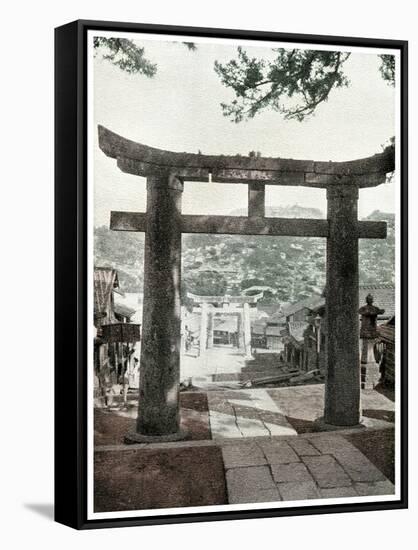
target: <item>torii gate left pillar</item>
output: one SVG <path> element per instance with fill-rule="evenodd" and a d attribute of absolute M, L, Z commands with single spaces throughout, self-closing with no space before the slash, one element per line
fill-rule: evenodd
<path fill-rule="evenodd" d="M 180 295 L 181 273 L 181 207 L 183 184 L 179 178 L 164 175 L 147 178 L 147 209 L 145 239 L 143 328 L 140 365 L 147 368 L 140 368 L 139 403 L 136 432 L 129 434 L 126 439 L 129 443 L 147 441 L 156 436 L 160 440 L 166 436 L 170 441 L 182 438 L 184 434 L 180 431 L 179 402 L 180 359 L 181 341 L 181 310 Z"/>

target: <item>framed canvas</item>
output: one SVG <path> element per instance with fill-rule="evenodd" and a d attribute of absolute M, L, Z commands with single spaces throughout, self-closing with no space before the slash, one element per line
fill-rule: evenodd
<path fill-rule="evenodd" d="M 407 504 L 407 47 L 406 41 L 88 21 L 78 21 L 56 28 L 56 242 L 55 501 L 57 521 L 78 529 L 405 508 Z"/>

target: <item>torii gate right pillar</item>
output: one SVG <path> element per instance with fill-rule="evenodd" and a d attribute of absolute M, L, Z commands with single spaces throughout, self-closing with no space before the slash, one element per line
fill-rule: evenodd
<path fill-rule="evenodd" d="M 338 185 L 327 188 L 329 235 L 327 241 L 327 254 L 326 317 L 328 338 L 327 343 L 327 371 L 326 376 L 324 422 L 336 426 L 354 426 L 360 423 L 360 380 L 359 347 L 358 286 L 359 271 L 358 248 L 358 219 L 357 215 L 358 189 L 355 185 Z"/>

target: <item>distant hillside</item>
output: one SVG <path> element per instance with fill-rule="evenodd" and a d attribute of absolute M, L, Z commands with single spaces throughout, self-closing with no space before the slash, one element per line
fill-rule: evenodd
<path fill-rule="evenodd" d="M 225 292 L 239 294 L 244 289 L 256 285 L 269 286 L 275 291 L 265 295 L 265 300 L 271 302 L 291 302 L 322 291 L 325 283 L 325 266 L 326 240 L 321 238 L 209 235 L 192 234 L 183 236 L 183 296 L 187 290 L 197 294 L 221 294 Z M 126 292 L 141 292 L 143 285 L 144 235 L 125 232 L 112 232 L 104 226 L 95 229 L 95 265 L 115 267 L 118 271 L 121 285 Z M 361 240 L 359 248 L 360 274 L 360 284 L 394 284 L 394 214 L 375 211 L 366 219 L 388 221 L 388 238 L 384 240 Z M 323 214 L 318 209 L 295 206 L 267 208 L 267 216 L 284 217 L 323 218 Z M 246 211 L 234 210 L 235 215 L 245 215 Z"/>
<path fill-rule="evenodd" d="M 314 208 L 302 207 L 296 204 L 291 206 L 267 206 L 265 210 L 266 210 L 266 217 L 302 218 L 325 218 L 325 214 L 321 210 Z M 243 216 L 247 215 L 247 209 L 236 209 L 231 211 L 230 215 Z"/>
<path fill-rule="evenodd" d="M 360 239 L 359 246 L 359 265 L 360 271 L 359 276 L 361 284 L 395 284 L 395 214 L 391 213 L 386 213 L 376 210 L 364 219 L 376 221 L 387 221 L 387 239 Z"/>

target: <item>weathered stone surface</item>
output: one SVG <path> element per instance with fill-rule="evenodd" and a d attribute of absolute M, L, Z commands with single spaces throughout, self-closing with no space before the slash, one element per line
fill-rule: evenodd
<path fill-rule="evenodd" d="M 272 487 L 268 489 L 261 489 L 255 492 L 252 496 L 250 502 L 252 503 L 275 502 L 280 501 L 281 497 L 277 487 Z"/>
<path fill-rule="evenodd" d="M 356 448 L 352 444 L 343 437 L 335 434 L 330 435 L 326 434 L 322 436 L 313 437 L 310 439 L 310 443 L 323 454 L 332 454 L 335 452 L 339 452 L 344 449 L 348 451 Z"/>
<path fill-rule="evenodd" d="M 320 488 L 326 488 L 350 486 L 352 483 L 350 478 L 332 456 L 326 455 L 318 456 L 302 457 L 302 459 Z"/>
<path fill-rule="evenodd" d="M 353 447 L 352 449 L 341 449 L 333 453 L 333 455 L 348 474 L 353 481 L 360 482 L 372 482 L 385 480 L 385 477 L 376 466 L 369 461 L 359 450 Z"/>
<path fill-rule="evenodd" d="M 328 330 L 326 390 L 324 420 L 332 426 L 353 426 L 359 423 L 360 385 L 358 363 L 358 318 L 356 310 L 358 293 L 358 238 L 365 236 L 383 236 L 383 224 L 363 225 L 357 219 L 358 187 L 377 185 L 384 181 L 386 173 L 394 169 L 394 147 L 389 147 L 380 155 L 348 162 L 317 162 L 306 160 L 179 153 L 155 149 L 126 139 L 99 125 L 99 146 L 106 155 L 117 160 L 118 167 L 124 172 L 148 177 L 148 199 L 147 214 L 112 213 L 112 230 L 146 230 L 145 255 L 143 340 L 141 355 L 140 394 L 137 432 L 152 436 L 178 433 L 179 421 L 178 393 L 179 379 L 180 317 L 181 233 L 188 232 L 275 235 L 323 236 L 328 238 L 327 257 L 327 317 Z M 249 184 L 249 217 L 181 216 L 182 179 L 201 181 L 206 176 L 211 181 L 245 182 Z M 289 220 L 264 217 L 264 182 L 285 185 L 301 185 L 327 188 L 328 220 Z M 255 419 L 237 426 L 242 435 L 265 435 L 266 427 Z M 245 339 L 246 354 L 250 355 L 250 337 Z M 245 327 L 245 334 L 249 335 L 249 327 Z M 363 380 L 363 387 L 371 381 Z"/>
<path fill-rule="evenodd" d="M 267 437 L 270 435 L 267 429 L 263 423 L 259 419 L 255 419 L 240 417 L 237 413 L 236 421 L 239 429 L 243 437 Z"/>
<path fill-rule="evenodd" d="M 182 217 L 182 231 L 188 233 L 234 234 L 245 235 L 295 236 L 305 236 L 328 237 L 328 223 L 326 220 L 314 219 L 296 219 L 282 218 L 260 217 L 205 215 L 186 215 Z M 369 228 L 374 231 L 374 227 Z"/>
<path fill-rule="evenodd" d="M 280 494 L 271 476 L 268 466 L 254 466 L 252 467 L 234 468 L 226 471 L 226 476 L 228 495 L 228 500 L 230 504 L 242 503 L 261 502 L 280 500 Z"/>
<path fill-rule="evenodd" d="M 385 479 L 384 475 L 353 445 L 344 438 L 340 436 L 330 436 L 316 437 L 311 439 L 312 444 L 323 454 L 329 454 L 333 455 L 353 481 L 366 482 L 377 481 Z"/>
<path fill-rule="evenodd" d="M 284 415 L 278 415 L 274 418 L 274 422 L 269 422 L 267 417 L 266 419 L 264 415 L 261 415 L 261 419 L 267 430 L 270 436 L 297 436 L 297 432 L 289 423 Z"/>
<path fill-rule="evenodd" d="M 238 443 L 234 445 L 226 445 L 222 447 L 222 452 L 224 463 L 226 469 L 241 467 L 257 466 L 266 464 L 266 458 L 258 445 L 254 443 Z"/>
<path fill-rule="evenodd" d="M 359 356 L 358 279 L 358 239 L 353 238 L 358 224 L 357 215 L 358 189 L 349 189 L 343 186 L 327 189 L 328 208 L 329 236 L 327 240 L 327 296 L 326 303 L 327 335 L 327 372 L 325 390 L 325 404 L 324 419 L 325 423 L 338 426 L 353 426 L 358 424 L 360 419 L 360 379 Z"/>
<path fill-rule="evenodd" d="M 354 487 L 339 487 L 337 488 L 320 489 L 321 496 L 324 498 L 333 498 L 354 497 L 358 495 Z"/>
<path fill-rule="evenodd" d="M 291 482 L 314 481 L 312 477 L 308 471 L 305 465 L 301 463 L 292 463 L 288 464 L 279 464 L 271 465 L 271 469 L 274 481 L 278 483 Z"/>
<path fill-rule="evenodd" d="M 387 495 L 391 495 L 395 493 L 395 488 L 391 481 L 386 478 L 384 481 L 380 481 L 372 483 L 356 483 L 355 488 L 359 496 L 364 496 Z"/>
<path fill-rule="evenodd" d="M 345 181 L 349 184 L 355 184 L 357 178 L 362 186 L 372 186 L 385 182 L 385 174 L 394 170 L 394 147 L 387 147 L 384 152 L 367 158 L 344 162 L 316 162 L 309 160 L 300 160 L 262 157 L 210 155 L 166 151 L 141 144 L 122 137 L 102 126 L 98 127 L 100 149 L 108 156 L 117 159 L 119 168 L 126 172 L 147 177 L 171 172 L 190 180 L 205 181 L 211 173 L 213 181 L 242 183 L 244 181 L 264 181 L 281 185 L 303 185 L 313 187 L 322 187 Z"/>
<path fill-rule="evenodd" d="M 306 500 L 310 499 L 321 498 L 319 490 L 313 481 L 303 481 L 301 482 L 291 482 L 283 483 L 279 484 L 279 491 L 281 496 L 284 501 L 299 500 Z"/>
<path fill-rule="evenodd" d="M 259 185 L 249 184 L 248 187 L 248 216 L 253 217 L 265 217 L 265 185 Z"/>
<path fill-rule="evenodd" d="M 209 215 L 183 215 L 181 219 L 181 230 L 185 233 L 202 233 L 225 234 L 286 236 L 327 237 L 329 233 L 328 220 L 304 219 L 300 218 L 296 219 L 282 218 L 230 216 Z M 137 231 L 142 232 L 146 231 L 146 213 L 138 213 L 122 211 L 111 211 L 110 229 L 118 231 Z M 359 221 L 354 236 L 360 238 L 386 238 L 386 223 L 377 221 Z"/>
<path fill-rule="evenodd" d="M 238 428 L 236 424 L 235 416 L 233 415 L 215 411 L 211 410 L 209 418 L 212 437 L 213 439 L 234 438 L 238 438 L 242 437 L 242 433 Z"/>
<path fill-rule="evenodd" d="M 249 442 L 233 440 L 222 442 L 222 449 L 228 487 L 233 502 L 266 502 L 278 500 L 277 491 L 271 483 L 275 484 L 283 500 L 305 500 L 321 498 L 346 498 L 359 496 L 394 494 L 394 486 L 356 447 L 340 435 L 327 433 L 323 435 L 314 435 L 307 437 L 291 437 L 287 439 L 259 439 Z"/>
<path fill-rule="evenodd" d="M 296 462 L 300 461 L 299 457 L 286 441 L 280 440 L 276 441 L 264 441 L 259 443 L 266 457 L 268 462 L 273 465 L 276 464 L 282 464 Z"/>
<path fill-rule="evenodd" d="M 299 456 L 316 456 L 320 454 L 318 450 L 306 439 L 302 438 L 296 438 L 287 440 L 289 444 Z"/>
<path fill-rule="evenodd" d="M 143 435 L 152 436 L 174 434 L 178 433 L 180 424 L 178 399 L 180 375 L 180 327 L 181 231 L 180 226 L 182 183 L 174 178 L 153 178 L 147 182 L 147 204 L 148 211 L 146 225 L 144 275 L 144 298 L 138 416 L 137 423 L 137 432 Z"/>

